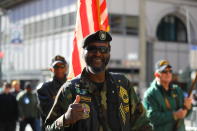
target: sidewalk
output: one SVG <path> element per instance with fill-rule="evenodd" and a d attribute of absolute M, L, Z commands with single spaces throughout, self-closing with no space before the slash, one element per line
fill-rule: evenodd
<path fill-rule="evenodd" d="M 185 119 L 186 131 L 197 131 L 197 107 L 193 107 L 193 110 L 189 116 Z"/>

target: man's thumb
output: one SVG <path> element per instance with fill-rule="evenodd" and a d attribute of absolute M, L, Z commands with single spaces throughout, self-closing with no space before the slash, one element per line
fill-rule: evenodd
<path fill-rule="evenodd" d="M 76 95 L 76 98 L 73 104 L 78 104 L 80 101 L 80 95 Z"/>

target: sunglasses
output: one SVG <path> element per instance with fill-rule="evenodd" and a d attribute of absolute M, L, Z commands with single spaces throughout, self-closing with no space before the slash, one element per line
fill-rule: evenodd
<path fill-rule="evenodd" d="M 110 51 L 109 47 L 101 46 L 90 46 L 86 48 L 87 51 L 93 53 L 97 53 L 98 50 L 100 53 L 108 53 Z"/>
<path fill-rule="evenodd" d="M 53 67 L 54 69 L 63 68 L 61 69 L 65 68 L 65 65 L 56 65 Z"/>
<path fill-rule="evenodd" d="M 165 73 L 165 74 L 169 73 L 173 73 L 173 71 L 171 70 L 165 70 L 160 73 Z"/>

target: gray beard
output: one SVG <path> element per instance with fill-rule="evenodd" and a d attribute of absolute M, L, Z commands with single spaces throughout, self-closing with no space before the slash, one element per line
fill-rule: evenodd
<path fill-rule="evenodd" d="M 88 71 L 93 74 L 99 74 L 101 72 L 105 71 L 105 67 L 100 68 L 96 68 L 88 66 Z"/>

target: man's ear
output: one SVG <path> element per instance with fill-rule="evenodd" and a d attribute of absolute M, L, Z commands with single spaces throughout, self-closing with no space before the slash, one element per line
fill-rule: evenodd
<path fill-rule="evenodd" d="M 160 77 L 160 74 L 157 72 L 155 72 L 154 75 L 156 77 Z"/>

